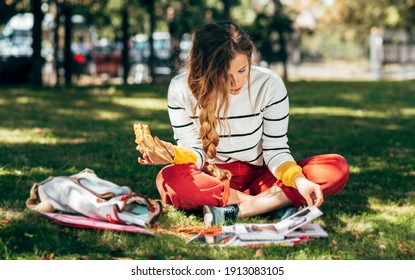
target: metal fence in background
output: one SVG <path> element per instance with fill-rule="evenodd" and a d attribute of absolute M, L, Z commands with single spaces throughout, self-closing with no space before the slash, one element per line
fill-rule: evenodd
<path fill-rule="evenodd" d="M 411 34 L 404 30 L 383 30 L 376 28 L 372 28 L 370 35 L 370 71 L 372 79 L 376 80 L 386 78 L 391 78 L 403 80 L 415 78 L 415 34 Z"/>

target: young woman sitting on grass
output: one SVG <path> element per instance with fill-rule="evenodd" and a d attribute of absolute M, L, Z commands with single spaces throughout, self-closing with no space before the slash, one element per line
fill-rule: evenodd
<path fill-rule="evenodd" d="M 157 176 L 156 183 L 162 200 L 166 203 L 182 209 L 203 209 L 206 225 L 223 223 L 227 220 L 239 217 L 247 217 L 267 213 L 275 217 L 282 218 L 294 213 L 300 205 L 321 206 L 325 197 L 335 194 L 345 186 L 349 176 L 348 164 L 342 156 L 335 154 L 317 155 L 297 161 L 293 158 L 288 145 L 289 100 L 286 88 L 282 80 L 274 71 L 250 64 L 254 45 L 246 33 L 237 25 L 231 22 L 205 23 L 193 32 L 193 43 L 187 72 L 180 74 L 172 79 L 168 91 L 168 111 L 177 145 L 162 141 L 151 140 L 153 144 L 137 146 L 144 157 L 138 160 L 140 164 L 168 164 Z M 162 150 L 168 151 L 170 156 L 163 156 Z"/>

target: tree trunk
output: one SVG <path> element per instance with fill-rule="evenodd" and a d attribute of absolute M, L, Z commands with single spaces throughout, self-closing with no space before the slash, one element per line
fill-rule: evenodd
<path fill-rule="evenodd" d="M 284 36 L 284 32 L 282 30 L 278 30 L 279 35 L 280 53 L 281 60 L 283 64 L 283 79 L 287 81 L 288 79 L 288 73 L 287 64 L 288 58 L 287 47 L 287 43 Z"/>
<path fill-rule="evenodd" d="M 55 0 L 55 7 L 56 11 L 55 18 L 54 39 L 54 53 L 55 73 L 55 77 L 56 81 L 55 85 L 58 86 L 60 83 L 60 75 L 59 71 L 61 66 L 60 64 L 59 57 L 60 48 L 59 43 L 59 33 L 60 23 L 61 9 L 61 5 L 59 1 Z"/>
<path fill-rule="evenodd" d="M 72 14 L 72 10 L 69 4 L 64 3 L 63 9 L 62 10 L 65 17 L 65 32 L 64 53 L 64 57 L 65 79 L 65 85 L 68 87 L 72 86 L 72 74 L 73 56 L 71 48 L 72 40 L 72 20 L 71 22 Z"/>
<path fill-rule="evenodd" d="M 170 34 L 171 50 L 170 64 L 171 72 L 171 76 L 174 76 L 178 74 L 181 67 L 180 54 L 180 39 L 181 35 L 179 33 L 178 35 L 177 26 L 174 16 L 173 18 L 168 19 L 168 29 Z"/>
<path fill-rule="evenodd" d="M 41 54 L 42 32 L 42 23 L 43 17 L 41 9 L 41 0 L 32 0 L 32 8 L 34 19 L 32 36 L 33 40 L 32 47 L 33 51 L 32 56 L 32 66 L 30 76 L 31 83 L 35 86 L 42 86 L 42 69 L 43 63 Z"/>
<path fill-rule="evenodd" d="M 149 35 L 150 51 L 149 64 L 151 79 L 152 77 L 152 83 L 154 82 L 155 76 L 155 61 L 154 46 L 154 42 L 153 35 L 155 31 L 155 22 L 156 18 L 154 6 L 154 1 L 148 1 L 147 7 L 150 18 L 150 37 Z"/>
<path fill-rule="evenodd" d="M 224 8 L 224 20 L 230 20 L 230 9 L 231 5 L 230 0 L 223 0 Z"/>
<path fill-rule="evenodd" d="M 122 11 L 122 35 L 123 33 L 122 42 L 123 46 L 122 53 L 123 76 L 123 80 L 124 84 L 127 84 L 128 80 L 130 66 L 129 63 L 129 43 L 128 45 L 129 39 L 129 33 L 128 12 L 128 8 L 129 7 L 125 6 Z"/>

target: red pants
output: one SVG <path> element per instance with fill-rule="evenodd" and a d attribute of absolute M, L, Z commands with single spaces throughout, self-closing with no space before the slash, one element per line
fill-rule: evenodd
<path fill-rule="evenodd" d="M 200 171 L 194 164 L 171 165 L 167 166 L 160 171 L 156 180 L 157 187 L 164 203 L 173 205 L 178 208 L 187 209 L 197 209 L 205 205 L 217 206 L 221 207 L 225 206 L 229 197 L 229 187 L 252 195 L 256 195 L 276 185 L 281 188 L 295 207 L 307 203 L 297 189 L 283 185 L 269 170 L 267 166 L 256 166 L 242 162 L 233 162 L 216 166 L 228 170 L 232 173 L 232 177 L 230 181 L 221 181 Z M 303 175 L 311 181 L 320 185 L 325 197 L 335 194 L 345 186 L 349 176 L 349 170 L 347 162 L 342 156 L 334 154 L 312 156 L 297 163 L 302 167 Z"/>

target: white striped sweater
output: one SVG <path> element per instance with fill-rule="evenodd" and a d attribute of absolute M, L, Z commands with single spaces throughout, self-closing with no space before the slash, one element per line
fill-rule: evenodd
<path fill-rule="evenodd" d="M 220 121 L 217 127 L 220 139 L 215 160 L 217 164 L 240 161 L 261 166 L 265 163 L 274 175 L 279 166 L 288 161 L 294 161 L 289 149 L 287 133 L 289 118 L 289 101 L 286 88 L 280 76 L 268 69 L 252 65 L 250 79 L 250 94 L 246 82 L 240 93 L 236 95 L 230 95 L 228 115 L 227 120 L 229 125 L 220 126 Z M 202 149 L 202 143 L 199 133 L 200 125 L 198 119 L 198 110 L 193 114 L 196 102 L 188 87 L 186 73 L 182 73 L 173 78 L 170 84 L 168 92 L 168 111 L 175 138 L 178 146 L 191 148 L 197 156 L 196 165 L 201 169 L 205 163 L 207 158 Z M 223 114 L 219 118 L 224 118 Z"/>

